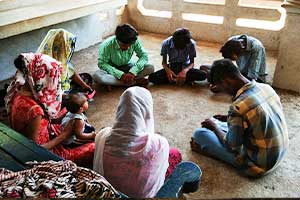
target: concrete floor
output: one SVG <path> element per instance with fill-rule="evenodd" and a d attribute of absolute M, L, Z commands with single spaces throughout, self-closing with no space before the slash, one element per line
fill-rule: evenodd
<path fill-rule="evenodd" d="M 203 171 L 202 179 L 199 191 L 185 196 L 189 199 L 210 198 L 248 198 L 271 197 L 300 197 L 300 147 L 299 149 L 300 137 L 295 133 L 300 132 L 300 95 L 295 94 L 283 91 L 278 91 L 281 98 L 289 130 L 290 146 L 289 150 L 280 166 L 272 173 L 260 179 L 251 179 L 241 176 L 231 167 L 219 161 L 203 156 L 191 151 L 189 143 L 192 134 L 195 128 L 200 127 L 201 121 L 215 114 L 227 113 L 231 98 L 223 94 L 213 94 L 208 90 L 206 82 L 194 85 L 179 87 L 171 85 L 161 86 L 150 85 L 149 88 L 153 96 L 154 102 L 155 130 L 160 133 L 168 139 L 170 145 L 177 148 L 181 151 L 184 160 L 190 160 L 198 164 Z M 97 92 L 94 101 L 90 105 L 87 115 L 92 123 L 98 130 L 102 127 L 112 125 L 118 103 L 119 97 L 125 88 L 114 88 L 111 92 L 107 92 L 102 86 L 96 86 Z M 77 71 L 92 73 L 97 70 L 97 66 L 98 44 L 75 53 L 72 61 L 75 66 Z M 145 48 L 148 51 L 150 63 L 155 65 L 156 70 L 161 68 L 160 46 L 162 41 L 167 36 L 145 33 L 141 33 L 140 36 Z M 210 64 L 214 60 L 220 58 L 219 50 L 220 44 L 209 43 L 201 41 L 197 41 L 197 57 L 195 62 L 197 67 L 201 64 Z M 272 81 L 276 60 L 276 52 L 267 52 L 267 64 L 269 75 L 268 82 Z"/>

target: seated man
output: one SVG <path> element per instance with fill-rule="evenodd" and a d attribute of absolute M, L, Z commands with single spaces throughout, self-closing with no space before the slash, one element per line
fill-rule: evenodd
<path fill-rule="evenodd" d="M 250 80 L 255 80 L 258 82 L 265 82 L 266 70 L 266 63 L 265 59 L 266 55 L 264 46 L 259 40 L 253 37 L 245 35 L 238 35 L 236 36 L 232 36 L 224 45 L 220 50 L 223 57 L 228 59 L 235 60 L 239 69 L 244 76 Z"/>
<path fill-rule="evenodd" d="M 144 78 L 146 76 L 150 74 L 154 71 L 154 66 L 147 64 L 148 60 L 148 56 L 143 47 L 140 40 L 138 38 L 138 33 L 135 28 L 128 24 L 118 25 L 116 29 L 115 35 L 110 37 L 100 44 L 99 50 L 98 67 L 100 68 L 94 75 L 94 80 L 100 84 L 111 85 L 124 85 L 128 86 L 136 84 L 148 84 L 148 80 Z M 139 60 L 134 64 L 131 59 L 135 52 Z"/>
<path fill-rule="evenodd" d="M 202 128 L 196 130 L 193 135 L 191 143 L 192 150 L 197 151 L 224 161 L 239 169 L 247 175 L 257 177 L 267 173 L 276 168 L 281 161 L 288 147 L 288 131 L 279 97 L 273 89 L 267 84 L 258 83 L 254 80 L 251 82 L 241 74 L 231 60 L 227 59 L 223 59 L 214 62 L 211 69 L 210 76 L 211 82 L 221 88 L 227 93 L 233 96 L 233 102 L 228 112 L 228 116 L 216 115 L 215 118 L 228 123 L 220 127 L 221 122 L 213 118 L 205 120 L 202 124 Z"/>
<path fill-rule="evenodd" d="M 258 82 L 265 83 L 265 76 L 267 75 L 266 70 L 266 60 L 265 62 L 266 56 L 265 49 L 262 43 L 257 39 L 253 37 L 245 35 L 237 35 L 231 37 L 224 45 L 220 50 L 223 57 L 236 61 L 238 67 L 240 71 L 247 79 L 252 80 L 254 79 Z M 209 72 L 211 66 L 207 65 L 202 65 L 199 69 Z M 221 90 L 215 86 L 211 84 L 210 88 L 212 92 L 218 92 Z"/>
<path fill-rule="evenodd" d="M 149 81 L 155 84 L 163 84 L 171 82 L 176 82 L 176 84 L 181 85 L 187 82 L 200 81 L 206 79 L 206 73 L 198 69 L 193 69 L 194 63 L 194 59 L 196 55 L 195 41 L 191 39 L 191 34 L 189 30 L 184 28 L 178 28 L 173 34 L 173 35 L 164 40 L 162 44 L 161 52 L 163 69 L 160 70 L 154 73 L 149 76 Z M 167 62 L 167 57 L 169 57 L 169 65 Z"/>

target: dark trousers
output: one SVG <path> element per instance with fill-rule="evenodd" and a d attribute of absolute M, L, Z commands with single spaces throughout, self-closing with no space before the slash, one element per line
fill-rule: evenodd
<path fill-rule="evenodd" d="M 195 81 L 201 81 L 206 79 L 206 74 L 204 71 L 197 69 L 192 68 L 187 72 L 186 77 L 185 83 L 187 83 Z M 169 83 L 165 69 L 161 69 L 149 75 L 149 81 L 155 84 L 164 84 Z M 176 75 L 182 71 L 183 67 L 183 63 L 171 63 L 170 66 L 170 68 Z"/>

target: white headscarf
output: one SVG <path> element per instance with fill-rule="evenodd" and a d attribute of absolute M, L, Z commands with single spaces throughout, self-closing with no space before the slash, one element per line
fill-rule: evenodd
<path fill-rule="evenodd" d="M 161 136 L 154 133 L 153 103 L 151 93 L 146 89 L 139 87 L 130 87 L 121 96 L 116 115 L 116 119 L 112 128 L 105 128 L 95 138 L 96 146 L 94 160 L 94 170 L 101 174 L 105 175 L 103 168 L 103 161 L 105 165 L 105 160 L 103 160 L 103 153 L 108 151 L 104 151 L 104 145 L 109 151 L 109 155 L 122 162 L 122 159 L 128 159 L 132 156 L 143 161 L 140 169 L 134 168 L 132 170 L 146 170 L 150 174 L 141 174 L 137 171 L 132 173 L 141 176 L 150 181 L 144 185 L 139 185 L 139 183 L 132 181 L 139 187 L 148 187 L 151 185 L 152 188 L 145 188 L 145 191 L 157 192 L 164 182 L 166 171 L 168 167 L 169 146 L 167 140 Z M 152 159 L 146 157 L 148 155 L 154 156 Z M 141 194 L 145 197 L 149 197 L 148 194 Z M 158 166 L 158 169 L 153 169 L 153 166 Z M 121 182 L 124 177 L 120 177 Z M 134 177 L 133 179 L 138 179 L 138 177 Z M 132 165 L 136 164 L 133 161 Z M 133 177 L 126 177 L 127 179 Z"/>

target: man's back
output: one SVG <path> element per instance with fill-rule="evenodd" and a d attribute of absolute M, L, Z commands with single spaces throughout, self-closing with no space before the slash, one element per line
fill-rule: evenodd
<path fill-rule="evenodd" d="M 230 147 L 241 147 L 241 162 L 244 167 L 252 173 L 254 169 L 254 173 L 263 173 L 275 167 L 281 160 L 288 146 L 288 135 L 287 128 L 281 104 L 280 99 L 274 90 L 269 85 L 257 83 L 254 81 L 245 85 L 238 91 L 233 103 L 229 112 L 229 118 L 228 122 L 230 131 L 229 132 L 230 136 L 226 137 L 230 140 L 227 142 Z M 242 133 L 236 131 L 238 126 L 242 128 Z M 233 138 L 232 142 L 229 138 Z M 240 121 L 235 119 L 240 118 Z M 240 138 L 237 141 L 236 138 Z"/>
<path fill-rule="evenodd" d="M 261 80 L 265 81 L 266 69 L 266 54 L 265 49 L 262 43 L 258 39 L 251 36 L 245 35 L 237 35 L 230 38 L 231 39 L 240 39 L 244 40 L 246 46 L 245 50 L 239 57 L 236 62 L 239 68 L 239 69 L 242 73 L 243 74 L 249 78 L 254 79 L 260 78 Z"/>

